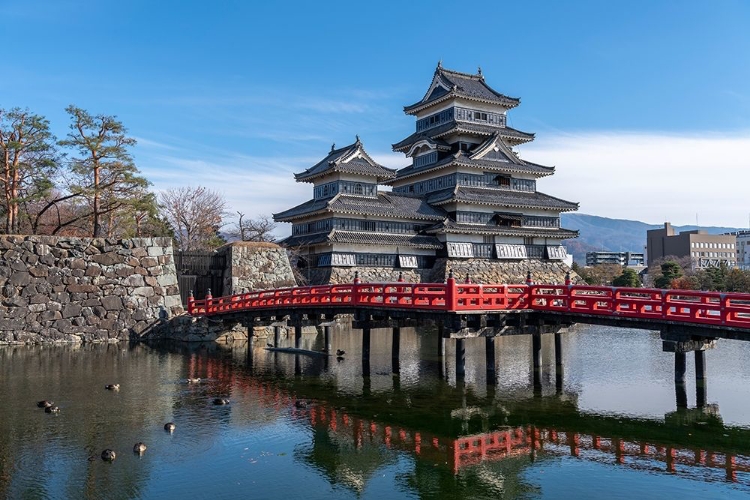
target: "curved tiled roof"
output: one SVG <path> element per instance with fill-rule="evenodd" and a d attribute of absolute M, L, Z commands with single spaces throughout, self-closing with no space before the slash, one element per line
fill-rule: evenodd
<path fill-rule="evenodd" d="M 327 233 L 320 233 L 307 235 L 291 236 L 278 243 L 287 247 L 306 246 L 324 243 L 342 243 L 368 245 L 386 245 L 426 249 L 442 250 L 443 246 L 436 237 L 429 235 L 419 235 L 366 232 L 334 230 Z"/>
<path fill-rule="evenodd" d="M 378 182 L 395 177 L 395 169 L 390 169 L 376 163 L 365 151 L 358 136 L 356 142 L 343 148 L 336 149 L 332 148 L 328 155 L 322 160 L 308 169 L 295 175 L 296 182 L 310 182 L 316 178 L 334 172 L 343 172 L 376 177 Z"/>
<path fill-rule="evenodd" d="M 557 198 L 538 192 L 524 192 L 505 190 L 494 188 L 471 187 L 460 186 L 430 193 L 427 197 L 428 204 L 438 206 L 453 202 L 460 202 L 509 207 L 548 209 L 553 209 L 563 211 L 573 211 L 578 209 L 578 204 Z"/>
<path fill-rule="evenodd" d="M 446 168 L 453 166 L 463 166 L 476 167 L 486 171 L 493 171 L 505 173 L 520 173 L 531 174 L 541 177 L 551 175 L 555 172 L 555 167 L 549 167 L 527 162 L 521 164 L 481 159 L 473 159 L 462 152 L 460 155 L 453 155 L 443 159 L 435 163 L 415 168 L 413 164 L 397 171 L 397 177 L 385 184 L 393 184 L 393 180 L 399 180 L 424 173 Z"/>
<path fill-rule="evenodd" d="M 422 198 L 385 192 L 378 192 L 377 198 L 373 198 L 361 196 L 339 194 L 329 199 L 309 201 L 273 216 L 275 221 L 289 221 L 319 213 L 325 212 L 355 214 L 375 216 L 438 221 L 443 219 L 445 215 L 441 209 L 432 207 Z"/>
<path fill-rule="evenodd" d="M 428 220 L 441 220 L 445 215 L 441 209 L 432 207 L 422 198 L 392 193 L 379 192 L 377 199 L 352 196 L 345 196 L 335 197 L 330 206 L 330 211 L 338 213 L 347 213 L 391 217 Z"/>
<path fill-rule="evenodd" d="M 458 223 L 452 220 L 447 220 L 424 230 L 431 234 L 454 233 L 467 234 L 465 233 L 508 236 L 531 237 L 544 237 L 565 239 L 578 237 L 578 231 L 561 228 L 550 228 L 546 229 L 534 228 L 513 228 L 496 226 L 473 224 L 466 224 Z"/>
<path fill-rule="evenodd" d="M 452 120 L 436 127 L 420 132 L 416 132 L 399 142 L 391 145 L 393 150 L 399 152 L 405 152 L 413 144 L 420 140 L 425 140 L 429 138 L 436 140 L 455 132 L 461 132 L 485 136 L 491 136 L 496 133 L 502 137 L 518 144 L 532 141 L 535 134 L 523 132 L 509 127 L 499 127 L 468 122 Z"/>
<path fill-rule="evenodd" d="M 500 104 L 509 108 L 517 106 L 521 101 L 517 98 L 510 97 L 496 91 L 487 85 L 480 70 L 477 74 L 469 74 L 446 69 L 439 63 L 427 94 L 419 102 L 404 107 L 404 111 L 408 114 L 414 113 L 426 107 L 454 97 L 460 97 L 483 102 Z"/>

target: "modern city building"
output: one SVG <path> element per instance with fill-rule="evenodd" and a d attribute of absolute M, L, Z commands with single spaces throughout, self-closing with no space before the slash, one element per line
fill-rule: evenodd
<path fill-rule="evenodd" d="M 750 270 L 750 230 L 746 230 L 730 233 L 735 237 L 736 245 L 736 258 L 738 267 L 745 270 Z"/>
<path fill-rule="evenodd" d="M 505 96 L 488 86 L 481 72 L 470 74 L 447 70 L 439 63 L 427 91 L 421 100 L 404 108 L 405 113 L 416 118 L 415 132 L 392 146 L 394 151 L 404 153 L 412 163 L 401 170 L 392 170 L 377 164 L 366 152 L 358 136 L 354 144 L 338 149 L 334 146 L 325 158 L 305 171 L 295 175 L 296 181 L 313 183 L 313 199 L 275 215 L 275 221 L 292 223 L 292 235 L 280 243 L 295 249 L 310 281 L 319 283 L 347 281 L 356 269 L 371 279 L 390 280 L 395 275 L 408 271 L 409 279 L 443 281 L 452 261 L 459 261 L 479 270 L 481 261 L 492 261 L 493 265 L 516 264 L 516 274 L 524 275 L 531 267 L 517 265 L 526 262 L 562 263 L 568 256 L 561 241 L 578 236 L 577 232 L 560 228 L 560 212 L 577 210 L 578 205 L 537 191 L 537 180 L 553 174 L 555 169 L 521 159 L 514 148 L 534 139 L 534 135 L 507 126 L 507 112 L 519 105 L 520 99 Z M 379 190 L 379 185 L 392 186 L 392 191 Z"/>
<path fill-rule="evenodd" d="M 733 267 L 737 264 L 736 239 L 734 235 L 729 234 L 715 235 L 709 234 L 704 230 L 696 230 L 676 233 L 670 223 L 665 222 L 664 228 L 647 231 L 647 259 L 649 267 L 657 260 L 670 256 L 679 258 L 690 257 L 694 268 L 716 267 L 722 264 Z"/>
<path fill-rule="evenodd" d="M 645 262 L 645 257 L 644 253 L 626 252 L 618 252 L 599 251 L 595 252 L 586 252 L 586 265 L 589 266 L 605 264 L 615 264 L 623 266 L 643 266 Z"/>

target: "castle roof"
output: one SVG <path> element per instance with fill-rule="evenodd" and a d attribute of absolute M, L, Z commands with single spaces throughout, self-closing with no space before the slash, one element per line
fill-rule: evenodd
<path fill-rule="evenodd" d="M 454 202 L 458 202 L 514 208 L 551 209 L 563 211 L 573 211 L 578 209 L 578 203 L 571 202 L 550 196 L 540 192 L 523 192 L 481 187 L 456 186 L 456 187 L 433 192 L 427 195 L 427 202 L 431 205 L 440 206 Z"/>
<path fill-rule="evenodd" d="M 310 182 L 319 177 L 335 172 L 341 172 L 375 177 L 378 183 L 395 177 L 396 169 L 390 169 L 376 163 L 366 152 L 358 136 L 355 143 L 336 150 L 334 146 L 326 157 L 312 167 L 295 175 L 295 181 L 300 182 Z"/>
<path fill-rule="evenodd" d="M 422 99 L 418 102 L 403 108 L 406 114 L 415 114 L 428 107 L 455 97 L 486 103 L 499 104 L 507 108 L 513 108 L 520 104 L 520 99 L 507 96 L 494 90 L 486 84 L 480 68 L 477 74 L 471 74 L 454 71 L 443 68 L 441 63 L 438 63 L 431 85 Z"/>
<path fill-rule="evenodd" d="M 559 228 L 542 229 L 536 228 L 510 227 L 459 223 L 449 219 L 425 229 L 427 234 L 444 234 L 448 233 L 465 234 L 476 234 L 505 236 L 528 237 L 556 238 L 563 239 L 574 238 L 578 237 L 578 231 Z"/>
<path fill-rule="evenodd" d="M 487 137 L 491 137 L 497 134 L 504 139 L 513 144 L 520 144 L 532 141 L 534 138 L 534 134 L 521 131 L 508 127 L 501 127 L 469 122 L 456 121 L 455 119 L 422 132 L 416 132 L 399 142 L 392 145 L 392 149 L 397 152 L 405 152 L 409 150 L 412 145 L 421 140 L 437 140 L 454 133 L 463 133 Z"/>
<path fill-rule="evenodd" d="M 423 198 L 386 192 L 378 192 L 376 198 L 352 195 L 338 194 L 332 198 L 320 200 L 311 200 L 273 216 L 276 221 L 289 221 L 321 213 L 333 213 L 389 217 L 435 221 L 441 220 L 446 216 L 440 208 L 431 207 Z"/>
<path fill-rule="evenodd" d="M 436 237 L 429 235 L 398 234 L 348 231 L 335 229 L 328 232 L 295 236 L 291 236 L 278 243 L 286 246 L 293 247 L 329 243 L 337 243 L 358 244 L 370 246 L 388 245 L 393 246 L 436 250 L 444 247 Z"/>
<path fill-rule="evenodd" d="M 529 162 L 517 163 L 483 159 L 482 158 L 476 159 L 462 151 L 460 151 L 435 163 L 417 167 L 412 164 L 398 171 L 397 176 L 395 180 L 400 180 L 427 172 L 430 172 L 455 166 L 463 166 L 474 167 L 486 171 L 511 174 L 518 173 L 531 174 L 538 177 L 542 177 L 551 175 L 555 172 L 555 167 L 549 167 Z M 386 183 L 392 184 L 393 180 Z"/>

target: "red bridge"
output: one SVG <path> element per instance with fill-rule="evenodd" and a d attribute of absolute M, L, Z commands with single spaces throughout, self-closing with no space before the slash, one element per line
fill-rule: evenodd
<path fill-rule="evenodd" d="M 351 284 L 309 286 L 256 291 L 221 297 L 208 296 L 203 300 L 188 299 L 188 314 L 212 316 L 240 312 L 261 312 L 265 310 L 346 309 L 357 308 L 419 313 L 438 312 L 461 314 L 502 313 L 525 311 L 562 313 L 590 320 L 591 316 L 674 324 L 701 325 L 750 331 L 750 294 L 596 286 L 533 284 L 486 284 L 458 283 L 450 277 L 445 284 L 431 283 L 361 283 L 357 280 Z"/>
<path fill-rule="evenodd" d="M 329 320 L 340 314 L 353 315 L 353 327 L 362 329 L 363 373 L 369 374 L 370 333 L 372 328 L 392 328 L 394 368 L 398 364 L 400 327 L 430 322 L 438 328 L 437 357 L 444 358 L 446 339 L 455 338 L 456 376 L 461 378 L 465 372 L 465 338 L 484 337 L 487 380 L 492 384 L 495 378 L 495 335 L 532 334 L 532 358 L 535 384 L 540 383 L 542 356 L 541 334 L 554 333 L 558 385 L 562 383 L 562 341 L 560 335 L 571 324 L 584 323 L 661 331 L 664 351 L 675 353 L 675 377 L 678 406 L 686 406 L 685 377 L 687 352 L 694 352 L 696 381 L 699 401 L 705 393 L 705 350 L 714 347 L 717 338 L 750 341 L 750 294 L 572 285 L 534 284 L 492 284 L 457 283 L 452 277 L 444 283 L 361 283 L 357 278 L 353 284 L 310 286 L 257 291 L 216 298 L 209 296 L 202 300 L 188 299 L 188 313 L 195 316 L 207 316 L 246 324 L 249 330 L 263 320 L 275 326 L 274 347 L 279 347 L 280 321 L 289 318 L 295 330 L 295 348 L 302 349 L 302 321 Z M 330 326 L 324 326 L 326 352 L 331 353 Z"/>

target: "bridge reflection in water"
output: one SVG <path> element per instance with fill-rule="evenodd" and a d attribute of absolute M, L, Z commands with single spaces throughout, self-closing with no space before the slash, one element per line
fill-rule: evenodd
<path fill-rule="evenodd" d="M 664 416 L 664 421 L 593 414 L 578 410 L 576 393 L 522 388 L 518 397 L 500 398 L 490 386 L 484 394 L 459 380 L 453 386 L 441 381 L 436 385 L 401 384 L 397 373 L 393 375 L 393 387 L 373 390 L 371 376 L 346 374 L 348 389 L 343 390 L 327 361 L 253 349 L 247 359 L 241 346 L 225 357 L 193 353 L 190 358 L 189 376 L 213 378 L 226 382 L 226 393 L 244 393 L 259 404 L 276 410 L 280 416 L 287 415 L 311 431 L 310 447 L 296 454 L 297 459 L 327 473 L 332 483 L 344 482 L 360 492 L 376 470 L 395 460 L 388 452 L 407 453 L 414 461 L 416 474 L 438 475 L 440 482 L 467 474 L 481 475 L 483 481 L 508 482 L 508 468 L 520 474 L 530 462 L 564 456 L 641 471 L 658 472 L 708 481 L 731 481 L 750 487 L 750 430 L 723 425 L 717 405 L 702 404 L 697 409 L 680 408 Z M 351 390 L 358 382 L 362 391 Z M 386 374 L 375 369 L 380 378 Z M 505 464 L 500 471 L 493 466 Z"/>

